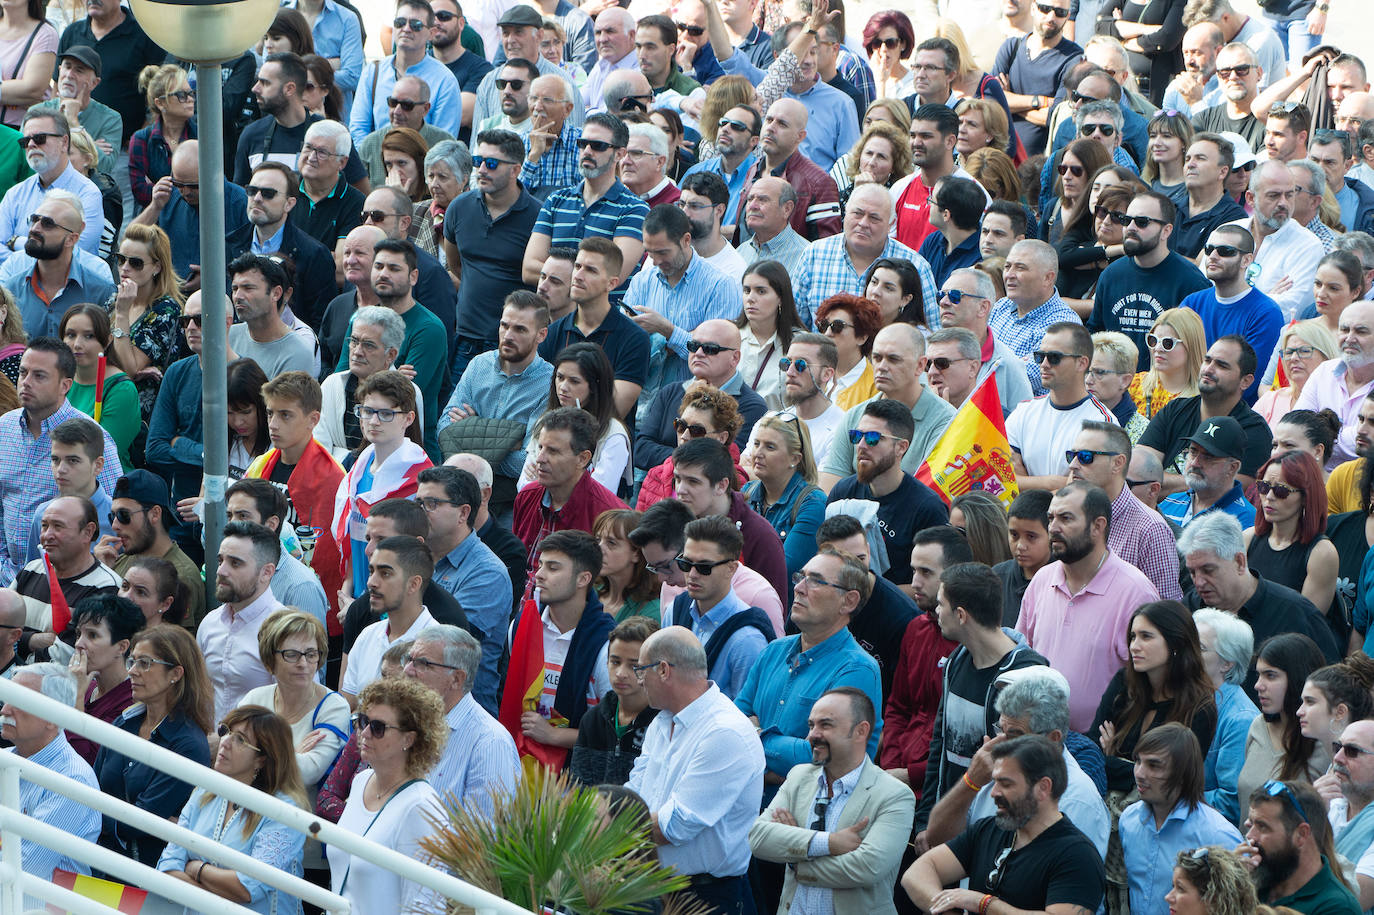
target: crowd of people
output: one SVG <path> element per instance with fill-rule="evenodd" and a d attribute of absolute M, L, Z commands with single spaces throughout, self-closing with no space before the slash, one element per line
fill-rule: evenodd
<path fill-rule="evenodd" d="M 905 912 L 1355 915 L 1374 908 L 1374 103 L 1361 52 L 1324 39 L 1331 0 L 1282 0 L 1249 18 L 1225 0 L 936 2 L 847 22 L 841 0 L 401 1 L 380 37 L 347 0 L 289 0 L 257 48 L 224 65 L 224 170 L 201 176 L 193 71 L 158 47 L 115 0 L 0 2 L 0 676 L 419 859 L 445 800 L 488 818 L 533 758 L 641 808 L 658 855 L 704 912 L 861 915 Z M 15 753 L 346 897 L 359 912 L 442 911 L 430 890 L 9 704 L 0 710 L 0 740 Z M 23 807 L 52 825 L 259 912 L 301 911 L 302 902 L 228 865 L 23 782 Z M 203 283 L 225 283 L 229 477 L 218 555 L 204 555 Z M 921 472 L 960 412 L 1000 404 L 1009 469 L 947 494 Z M 202 276 L 201 178 L 223 183 L 227 276 Z M 23 843 L 26 872 L 91 871 L 72 850 Z M 542 684 L 509 675 L 533 647 L 543 659 Z"/>

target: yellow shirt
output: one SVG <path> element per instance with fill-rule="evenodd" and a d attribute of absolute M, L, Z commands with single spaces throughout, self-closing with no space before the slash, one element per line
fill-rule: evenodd
<path fill-rule="evenodd" d="M 1357 458 L 1341 464 L 1334 469 L 1327 480 L 1328 514 L 1333 515 L 1360 509 L 1360 482 L 1364 469 L 1365 458 Z"/>
<path fill-rule="evenodd" d="M 865 358 L 864 362 L 865 368 L 859 377 L 832 398 L 833 402 L 843 410 L 847 410 L 877 396 L 879 392 L 874 381 L 872 362 Z"/>

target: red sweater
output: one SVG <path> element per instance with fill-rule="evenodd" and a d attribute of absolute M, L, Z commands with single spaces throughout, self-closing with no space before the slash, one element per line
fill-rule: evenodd
<path fill-rule="evenodd" d="M 943 637 L 932 614 L 923 613 L 909 623 L 904 635 L 891 693 L 884 710 L 883 737 L 878 764 L 885 769 L 907 768 L 910 784 L 919 801 L 924 781 L 929 749 L 943 688 L 943 672 L 946 659 L 959 644 Z"/>
<path fill-rule="evenodd" d="M 579 530 L 590 533 L 596 518 L 606 510 L 628 508 L 622 501 L 588 474 L 584 472 L 564 506 L 556 511 L 544 504 L 547 491 L 538 481 L 528 484 L 518 493 L 514 504 L 513 531 L 524 545 L 529 555 L 527 582 L 532 580 L 532 573 L 538 566 L 538 544 L 547 534 L 560 530 Z"/>

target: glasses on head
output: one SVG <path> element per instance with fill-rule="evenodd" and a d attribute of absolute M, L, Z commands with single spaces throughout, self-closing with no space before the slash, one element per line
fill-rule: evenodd
<path fill-rule="evenodd" d="M 929 361 L 930 365 L 940 372 L 946 372 L 953 364 L 963 362 L 971 362 L 976 360 L 965 357 L 948 358 L 946 357 L 932 357 Z"/>
<path fill-rule="evenodd" d="M 1263 480 L 1258 480 L 1255 485 L 1258 492 L 1261 496 L 1268 495 L 1272 493 L 1277 500 L 1285 500 L 1290 496 L 1301 491 L 1296 488 L 1283 483 L 1273 483 Z"/>
<path fill-rule="evenodd" d="M 474 168 L 490 170 L 494 170 L 498 168 L 502 165 L 512 165 L 517 164 L 511 161 L 492 156 L 485 156 L 481 157 L 473 157 L 472 162 Z"/>
<path fill-rule="evenodd" d="M 699 351 L 709 357 L 715 356 L 727 351 L 733 351 L 736 349 L 711 342 L 705 342 L 694 340 L 690 340 L 684 345 L 688 352 L 694 354 Z"/>
<path fill-rule="evenodd" d="M 368 339 L 354 336 L 349 336 L 346 341 L 349 348 L 358 348 L 368 352 L 374 352 L 382 349 L 381 343 Z"/>
<path fill-rule="evenodd" d="M 1063 359 L 1068 358 L 1079 358 L 1079 354 L 1054 351 L 1041 351 L 1037 350 L 1032 353 L 1033 360 L 1036 365 L 1046 361 L 1051 367 L 1058 366 Z"/>
<path fill-rule="evenodd" d="M 648 672 L 662 665 L 672 668 L 674 664 L 665 660 L 661 660 L 639 665 L 633 665 L 631 669 L 636 678 L 642 682 L 645 678 Z"/>
<path fill-rule="evenodd" d="M 1103 205 L 1098 205 L 1094 210 L 1095 217 L 1099 220 L 1106 220 L 1117 221 L 1119 217 L 1125 217 L 1124 213 L 1120 211 L 1114 211 Z"/>
<path fill-rule="evenodd" d="M 685 435 L 690 439 L 700 438 L 710 434 L 703 424 L 690 424 L 681 417 L 674 420 L 674 428 L 679 435 Z"/>
<path fill-rule="evenodd" d="M 964 298 L 969 298 L 983 300 L 987 300 L 987 297 L 972 293 L 965 292 L 957 289 L 944 290 L 940 294 L 940 299 L 943 300 L 947 299 L 951 304 L 959 305 Z"/>
<path fill-rule="evenodd" d="M 1244 64 L 1231 67 L 1218 67 L 1215 72 L 1217 77 L 1224 80 L 1233 75 L 1238 77 L 1243 78 L 1249 75 L 1252 69 L 1252 65 L 1248 64 Z"/>
<path fill-rule="evenodd" d="M 711 575 L 716 568 L 734 560 L 728 559 L 713 561 L 695 561 L 680 555 L 675 558 L 676 566 L 683 572 L 694 570 L 700 575 L 706 576 Z"/>
<path fill-rule="evenodd" d="M 1150 224 L 1155 223 L 1162 225 L 1167 223 L 1163 220 L 1158 218 L 1141 215 L 1129 215 L 1125 213 L 1113 214 L 1113 220 L 1119 225 L 1124 227 L 1133 223 L 1137 229 L 1142 229 L 1147 228 Z"/>
<path fill-rule="evenodd" d="M 317 649 L 313 648 L 302 651 L 294 649 L 279 649 L 273 652 L 288 663 L 296 663 L 303 659 L 313 663 L 317 662 L 321 656 L 321 652 Z"/>
<path fill-rule="evenodd" d="M 579 137 L 575 142 L 577 150 L 585 150 L 589 148 L 595 152 L 602 153 L 613 148 L 613 144 L 609 142 L 600 140 L 596 140 L 583 137 Z"/>
<path fill-rule="evenodd" d="M 832 582 L 817 574 L 803 571 L 799 571 L 790 576 L 794 589 L 801 586 L 804 581 L 808 587 L 819 586 L 828 587 L 842 592 L 851 590 Z"/>
<path fill-rule="evenodd" d="M 869 430 L 849 429 L 848 434 L 851 444 L 857 446 L 862 442 L 869 447 L 875 447 L 882 439 L 890 439 L 894 441 L 907 441 L 907 439 L 894 436 L 875 430 Z"/>
<path fill-rule="evenodd" d="M 1203 250 L 1207 256 L 1218 255 L 1225 258 L 1235 257 L 1243 253 L 1240 248 L 1232 245 L 1214 244 L 1205 244 Z"/>
<path fill-rule="evenodd" d="M 515 78 L 511 79 L 497 78 L 495 82 L 496 87 L 500 90 L 510 89 L 517 92 L 523 90 L 528 81 L 524 79 Z"/>
<path fill-rule="evenodd" d="M 385 221 L 395 215 L 381 210 L 362 210 L 361 215 L 363 223 L 380 223 Z"/>
<path fill-rule="evenodd" d="M 681 22 L 674 23 L 680 33 L 685 33 L 694 38 L 698 38 L 705 34 L 706 29 L 702 26 L 689 24 Z"/>
<path fill-rule="evenodd" d="M 145 673 L 149 671 L 155 664 L 171 668 L 178 665 L 160 659 L 146 656 L 131 656 L 126 659 L 126 670 L 131 671 L 137 670 L 138 672 Z"/>
<path fill-rule="evenodd" d="M 1087 466 L 1093 464 L 1097 456 L 1105 456 L 1110 457 L 1119 455 L 1119 452 L 1101 450 L 1079 449 L 1069 449 L 1065 451 L 1066 463 L 1072 464 L 1075 459 L 1083 466 Z"/>
<path fill-rule="evenodd" d="M 149 264 L 146 260 L 139 256 L 127 256 L 121 253 L 115 255 L 117 266 L 123 266 L 127 264 L 134 271 L 140 272 Z"/>
<path fill-rule="evenodd" d="M 449 670 L 460 670 L 461 668 L 455 665 L 450 665 L 422 657 L 418 657 L 410 653 L 406 653 L 401 657 L 402 667 L 413 665 L 418 669 L 428 671 L 434 668 L 441 668 Z"/>
<path fill-rule="evenodd" d="M 188 89 L 167 93 L 158 97 L 161 100 L 172 98 L 182 103 L 188 103 L 195 99 L 195 93 Z"/>
<path fill-rule="evenodd" d="M 355 405 L 353 408 L 353 414 L 362 421 L 366 421 L 375 418 L 384 423 L 389 423 L 393 421 L 399 412 L 398 410 L 385 408 L 374 408 L 362 405 Z"/>
<path fill-rule="evenodd" d="M 1087 138 L 1096 132 L 1107 138 L 1115 135 L 1117 129 L 1114 124 L 1104 123 L 1084 123 L 1080 129 L 1080 135 Z"/>
<path fill-rule="evenodd" d="M 779 370 L 785 373 L 794 368 L 799 373 L 804 373 L 808 370 L 810 363 L 804 358 L 793 359 L 785 356 L 778 359 L 778 366 Z"/>
<path fill-rule="evenodd" d="M 1363 755 L 1374 755 L 1374 751 L 1368 750 L 1357 745 L 1334 740 L 1331 744 L 1333 757 L 1340 752 L 1344 752 L 1346 756 L 1349 760 L 1355 760 L 1359 758 Z"/>
<path fill-rule="evenodd" d="M 251 750 L 259 754 L 264 753 L 261 749 L 253 745 L 238 732 L 231 730 L 228 725 L 221 722 L 218 726 L 217 733 L 222 742 L 230 744 L 234 744 Z"/>
<path fill-rule="evenodd" d="M 816 322 L 816 326 L 819 332 L 826 335 L 832 331 L 836 334 L 842 333 L 846 328 L 850 328 L 854 326 L 853 322 L 848 322 L 841 319 L 827 320 L 821 319 Z"/>
<path fill-rule="evenodd" d="M 1074 177 L 1082 177 L 1085 171 L 1082 165 L 1066 164 L 1060 164 L 1056 170 L 1060 176 L 1071 175 Z"/>
<path fill-rule="evenodd" d="M 202 314 L 183 314 L 178 316 L 178 322 L 181 328 L 186 328 L 193 324 L 199 327 L 203 327 L 203 319 Z"/>
<path fill-rule="evenodd" d="M 416 18 L 396 17 L 392 23 L 394 30 L 401 30 L 408 27 L 413 32 L 418 32 L 422 31 L 428 27 L 424 21 Z"/>
<path fill-rule="evenodd" d="M 399 99 L 392 97 L 387 97 L 386 102 L 388 109 L 399 107 L 407 113 L 411 112 L 418 106 L 425 103 L 418 101 Z M 497 80 L 498 84 L 502 81 Z"/>
<path fill-rule="evenodd" d="M 1290 787 L 1280 780 L 1269 780 L 1262 786 L 1266 795 L 1271 798 L 1287 799 L 1304 823 L 1310 823 L 1303 807 Z"/>
<path fill-rule="evenodd" d="M 718 129 L 727 127 L 733 130 L 746 133 L 752 135 L 753 132 L 750 126 L 743 122 L 732 118 L 722 117 L 718 122 Z"/>
<path fill-rule="evenodd" d="M 78 234 L 76 230 L 71 229 L 58 223 L 50 217 L 45 215 L 35 213 L 30 215 L 28 224 L 32 227 L 36 225 L 40 227 L 43 231 L 50 231 L 54 229 L 61 229 L 71 234 Z"/>
<path fill-rule="evenodd" d="M 275 188 L 263 187 L 250 184 L 244 187 L 247 197 L 251 199 L 255 196 L 260 196 L 266 201 L 273 201 L 281 191 Z"/>
<path fill-rule="evenodd" d="M 48 140 L 54 137 L 60 136 L 60 134 L 39 132 L 34 134 L 22 135 L 16 139 L 21 149 L 28 149 L 31 145 L 44 146 Z"/>
<path fill-rule="evenodd" d="M 121 508 L 111 511 L 107 516 L 108 521 L 112 524 L 117 522 L 124 525 L 131 523 L 133 517 L 137 514 L 146 513 L 149 509 L 145 508 L 132 509 L 126 508 Z"/>
<path fill-rule="evenodd" d="M 1179 338 L 1167 337 L 1162 337 L 1152 332 L 1146 334 L 1146 343 L 1148 348 L 1153 349 L 1159 349 L 1165 352 L 1171 351 L 1182 342 Z"/>
<path fill-rule="evenodd" d="M 1314 355 L 1317 351 L 1314 346 L 1306 345 L 1285 348 L 1281 350 L 1280 354 L 1282 358 L 1288 358 L 1297 357 L 1305 359 Z"/>

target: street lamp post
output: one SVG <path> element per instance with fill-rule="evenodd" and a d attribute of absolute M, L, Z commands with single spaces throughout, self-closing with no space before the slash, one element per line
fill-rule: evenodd
<path fill-rule="evenodd" d="M 225 492 L 228 480 L 226 293 L 222 76 L 221 63 L 238 57 L 264 35 L 278 8 L 278 0 L 129 0 L 135 18 L 149 37 L 178 58 L 195 63 L 199 146 L 199 219 L 201 262 L 204 464 L 204 545 L 207 574 L 207 607 L 214 606 L 214 584 L 218 550 L 226 515 Z"/>

